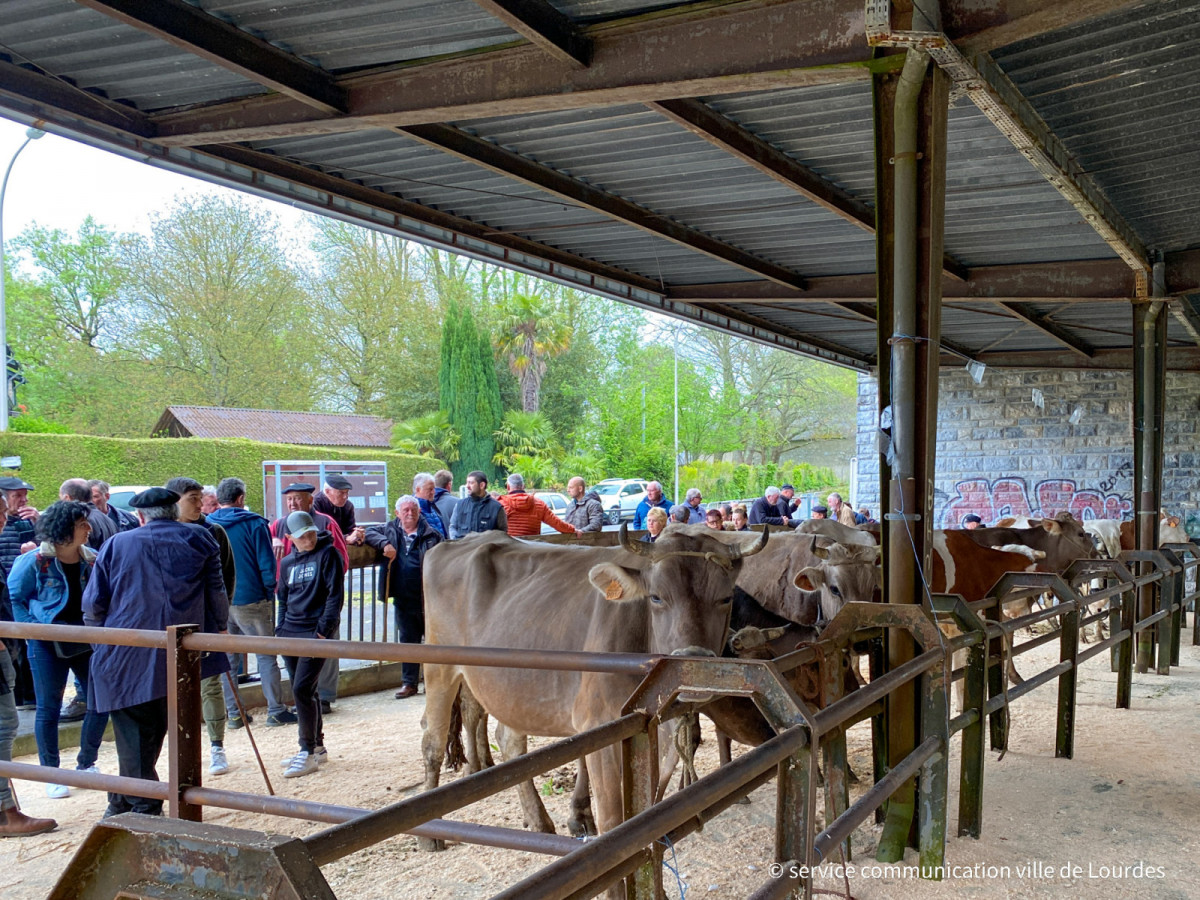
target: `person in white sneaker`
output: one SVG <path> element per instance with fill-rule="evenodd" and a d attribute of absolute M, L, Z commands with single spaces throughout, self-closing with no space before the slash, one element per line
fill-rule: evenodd
<path fill-rule="evenodd" d="M 286 519 L 286 529 L 294 548 L 280 563 L 277 591 L 277 622 L 275 633 L 278 637 L 327 639 L 338 637 L 343 596 L 344 565 L 328 531 L 319 531 L 308 511 L 294 511 Z M 324 752 L 323 720 L 318 687 L 320 672 L 326 660 L 319 657 L 283 656 L 290 677 L 298 721 L 299 752 L 288 762 L 283 777 L 298 777 L 316 772 Z"/>
<path fill-rule="evenodd" d="M 86 545 L 92 530 L 88 518 L 88 507 L 80 501 L 62 500 L 51 504 L 41 515 L 37 524 L 38 550 L 18 556 L 7 579 L 15 620 L 26 623 L 84 625 L 82 598 L 93 574 L 96 552 Z M 64 689 L 68 676 L 73 673 L 87 694 L 93 649 L 85 643 L 50 640 L 29 640 L 27 645 L 37 693 L 37 710 L 34 726 L 40 765 L 58 768 L 60 761 L 58 728 Z M 108 715 L 88 708 L 83 720 L 76 768 L 94 772 L 101 739 L 108 722 Z M 49 799 L 61 799 L 71 795 L 67 785 L 49 784 L 44 788 Z"/>

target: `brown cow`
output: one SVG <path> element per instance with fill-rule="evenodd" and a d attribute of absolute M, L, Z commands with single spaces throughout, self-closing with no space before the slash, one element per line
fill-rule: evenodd
<path fill-rule="evenodd" d="M 617 549 L 530 544 L 492 531 L 437 546 L 426 557 L 423 576 L 426 604 L 426 630 L 428 643 L 524 649 L 713 655 L 722 648 L 734 585 L 743 559 L 767 547 L 767 534 L 742 536 L 740 541 L 717 540 L 714 530 L 703 534 L 667 529 L 655 544 L 634 544 L 623 527 Z M 426 791 L 438 785 L 452 706 L 463 683 L 483 708 L 511 731 L 564 738 L 617 718 L 625 700 L 638 685 L 638 676 L 427 664 L 425 670 L 427 696 L 422 744 Z M 595 783 L 599 829 L 609 830 L 621 821 L 621 766 L 619 746 L 589 755 L 587 765 Z M 441 849 L 440 842 L 421 841 L 425 849 Z"/>

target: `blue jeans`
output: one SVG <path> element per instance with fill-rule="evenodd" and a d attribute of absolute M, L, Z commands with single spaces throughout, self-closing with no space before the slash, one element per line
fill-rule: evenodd
<path fill-rule="evenodd" d="M 34 727 L 40 762 L 43 766 L 58 767 L 60 763 L 58 732 L 61 705 L 68 676 L 72 671 L 86 692 L 88 688 L 91 651 L 69 659 L 60 659 L 56 653 L 53 642 L 30 639 L 27 644 L 31 668 L 34 676 L 37 705 Z M 95 764 L 100 744 L 108 722 L 108 713 L 96 713 L 89 698 L 88 709 L 83 721 L 77 764 L 78 768 L 86 768 Z"/>
<path fill-rule="evenodd" d="M 11 761 L 13 744 L 18 728 L 19 722 L 15 700 L 16 672 L 7 648 L 0 642 L 0 760 Z M 8 779 L 0 777 L 0 811 L 14 808 L 15 804 Z"/>
<path fill-rule="evenodd" d="M 274 602 L 270 598 L 255 603 L 230 606 L 229 633 L 275 637 Z M 268 715 L 276 715 L 285 709 L 281 699 L 281 677 L 276 656 L 272 655 L 256 654 L 261 686 L 268 708 Z M 237 706 L 227 679 L 222 678 L 222 685 L 228 717 L 232 718 L 238 715 Z"/>

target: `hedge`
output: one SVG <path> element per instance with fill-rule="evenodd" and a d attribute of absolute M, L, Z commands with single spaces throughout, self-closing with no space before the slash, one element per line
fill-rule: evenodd
<path fill-rule="evenodd" d="M 72 477 L 101 479 L 115 485 L 161 484 L 170 478 L 185 475 L 209 485 L 232 475 L 243 479 L 247 485 L 247 507 L 260 512 L 263 508 L 262 462 L 269 460 L 382 461 L 387 463 L 389 492 L 398 497 L 401 486 L 407 490 L 415 473 L 440 469 L 444 465 L 433 458 L 369 449 L 328 448 L 260 442 L 243 439 L 172 438 L 126 439 L 79 435 L 8 433 L 0 435 L 0 455 L 22 457 L 21 471 L 0 470 L 3 475 L 18 474 L 35 487 L 30 503 L 42 508 L 57 498 L 58 485 Z"/>

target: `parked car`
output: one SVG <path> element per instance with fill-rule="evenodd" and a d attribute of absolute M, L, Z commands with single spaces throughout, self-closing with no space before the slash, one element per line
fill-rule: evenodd
<path fill-rule="evenodd" d="M 127 512 L 133 512 L 130 502 L 135 495 L 143 491 L 147 490 L 149 486 L 121 486 L 111 486 L 108 502 L 112 505 Z"/>
<path fill-rule="evenodd" d="M 641 480 L 607 479 L 596 484 L 592 488 L 599 495 L 605 518 L 606 524 L 615 525 L 623 521 L 631 521 L 638 506 L 645 497 L 647 482 Z"/>
<path fill-rule="evenodd" d="M 534 492 L 536 497 L 548 505 L 553 513 L 561 519 L 566 513 L 568 502 L 568 498 L 561 493 L 555 492 L 550 492 L 539 491 Z M 541 528 L 541 534 L 557 534 L 558 532 L 549 525 L 542 523 Z"/>

